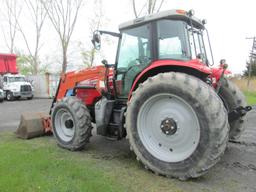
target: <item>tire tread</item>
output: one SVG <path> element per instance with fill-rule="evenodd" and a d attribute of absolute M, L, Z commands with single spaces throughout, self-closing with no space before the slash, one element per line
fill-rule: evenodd
<path fill-rule="evenodd" d="M 167 73 L 161 73 L 151 78 L 151 80 L 147 80 L 133 92 L 132 98 L 128 102 L 129 104 L 127 110 L 126 121 L 127 133 L 129 142 L 131 147 L 136 155 L 136 159 L 143 163 L 146 167 L 155 173 L 169 177 L 177 178 L 181 180 L 185 180 L 189 178 L 195 178 L 200 176 L 206 173 L 208 169 L 215 165 L 223 154 L 226 148 L 228 140 L 228 135 L 229 127 L 228 122 L 227 113 L 220 99 L 213 89 L 201 80 L 186 74 L 173 72 Z M 203 158 L 198 161 L 195 166 L 191 167 L 187 172 L 182 173 L 173 171 L 174 172 L 166 172 L 161 170 L 153 165 L 146 159 L 142 155 L 139 151 L 137 146 L 132 135 L 133 130 L 131 126 L 132 117 L 131 119 L 132 109 L 135 102 L 140 100 L 140 93 L 145 90 L 153 84 L 158 84 L 162 82 L 167 82 L 171 80 L 176 82 L 174 82 L 176 86 L 180 87 L 181 91 L 185 91 L 188 90 L 197 97 L 201 96 L 196 107 L 204 107 L 204 110 L 208 112 L 207 117 L 209 119 L 213 118 L 210 125 L 211 129 L 209 136 L 211 138 L 209 143 L 209 147 L 205 150 Z"/>
<path fill-rule="evenodd" d="M 53 111 L 52 115 L 52 119 L 54 119 L 55 109 L 58 109 L 58 106 L 63 105 L 67 106 L 70 110 L 74 112 L 75 118 L 77 122 L 77 126 L 76 129 L 77 133 L 75 133 L 75 135 L 71 143 L 65 143 L 55 135 L 58 133 L 55 131 L 54 124 L 53 125 L 53 132 L 56 138 L 57 138 L 57 142 L 60 147 L 73 151 L 82 150 L 87 143 L 89 142 L 89 138 L 92 136 L 91 131 L 92 131 L 91 118 L 90 114 L 88 109 L 81 100 L 76 97 L 71 96 L 73 97 L 66 97 L 64 98 L 55 105 Z"/>

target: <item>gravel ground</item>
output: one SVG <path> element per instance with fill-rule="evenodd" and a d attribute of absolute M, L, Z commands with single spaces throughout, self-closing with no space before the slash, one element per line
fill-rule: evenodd
<path fill-rule="evenodd" d="M 21 114 L 25 112 L 48 112 L 50 108 L 52 100 L 48 99 L 35 99 L 31 100 L 24 100 L 10 101 L 12 102 L 5 101 L 2 103 L 0 103 L 0 130 L 6 130 L 15 131 L 17 128 L 19 124 Z"/>
<path fill-rule="evenodd" d="M 196 192 L 199 191 L 224 191 L 228 192 L 233 191 L 238 192 L 242 191 L 247 192 L 255 192 L 256 190 L 256 132 L 256 110 L 247 113 L 246 130 L 238 142 L 229 144 L 225 154 L 221 161 L 203 177 L 185 182 L 173 181 L 186 191 Z M 21 112 L 48 112 L 52 101 L 48 99 L 35 99 L 30 101 L 25 100 L 0 103 L 0 130 L 8 131 L 15 131 L 18 126 Z M 109 158 L 109 156 L 119 157 L 129 153 L 129 147 L 127 141 L 125 140 L 115 142 L 107 140 L 100 136 L 94 136 L 91 141 L 90 145 L 87 147 L 92 147 L 99 151 L 99 156 Z"/>

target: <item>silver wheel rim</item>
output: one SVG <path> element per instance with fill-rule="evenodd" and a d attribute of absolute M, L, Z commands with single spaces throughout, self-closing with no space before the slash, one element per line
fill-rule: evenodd
<path fill-rule="evenodd" d="M 64 141 L 67 142 L 71 141 L 74 136 L 75 132 L 75 129 L 74 120 L 71 114 L 68 110 L 64 109 L 61 109 L 56 113 L 54 121 L 55 127 L 56 132 L 59 138 Z M 66 124 L 67 121 L 69 121 L 73 122 L 73 126 L 71 126 L 67 127 Z"/>
<path fill-rule="evenodd" d="M 191 156 L 191 155 L 196 149 L 198 145 L 200 138 L 200 128 L 198 119 L 196 114 L 192 107 L 183 99 L 175 95 L 171 94 L 164 93 L 155 95 L 148 99 L 141 107 L 139 111 L 137 122 L 137 127 L 139 136 L 141 141 L 150 154 L 156 158 L 161 160 L 165 162 L 179 162 L 184 160 Z M 176 129 L 175 133 L 170 134 L 166 134 L 162 129 L 163 125 L 162 123 L 169 120 L 174 122 Z"/>

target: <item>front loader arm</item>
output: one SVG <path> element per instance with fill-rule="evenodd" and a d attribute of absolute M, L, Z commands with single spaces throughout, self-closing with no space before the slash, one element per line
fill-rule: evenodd
<path fill-rule="evenodd" d="M 56 93 L 51 106 L 50 113 L 51 115 L 52 107 L 53 109 L 55 103 L 65 97 L 67 93 L 70 90 L 74 90 L 82 81 L 84 85 L 93 86 L 100 91 L 100 87 L 98 85 L 100 81 L 104 81 L 105 75 L 105 67 L 103 66 L 96 66 L 98 67 L 94 67 L 77 71 L 69 72 L 63 75 L 61 75 Z"/>

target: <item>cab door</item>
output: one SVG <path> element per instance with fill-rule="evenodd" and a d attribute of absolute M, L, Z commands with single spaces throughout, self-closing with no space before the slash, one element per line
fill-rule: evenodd
<path fill-rule="evenodd" d="M 115 81 L 116 93 L 118 98 L 127 98 L 130 90 L 135 79 L 138 74 L 149 65 L 152 61 L 152 53 L 151 49 L 152 45 L 151 36 L 151 27 L 149 23 L 144 25 L 140 26 L 134 28 L 128 29 L 122 31 L 122 38 L 120 42 L 116 68 Z"/>

